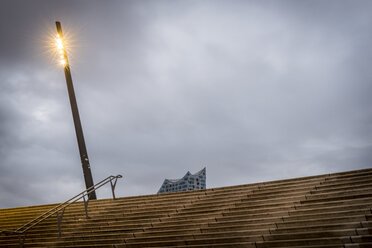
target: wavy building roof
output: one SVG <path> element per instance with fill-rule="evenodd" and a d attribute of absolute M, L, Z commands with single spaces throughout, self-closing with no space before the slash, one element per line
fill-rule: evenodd
<path fill-rule="evenodd" d="M 161 193 L 176 192 L 194 190 L 202 189 L 206 189 L 206 168 L 204 167 L 203 169 L 194 174 L 192 174 L 188 171 L 182 178 L 178 179 L 165 179 L 163 183 L 158 192 L 158 194 Z"/>

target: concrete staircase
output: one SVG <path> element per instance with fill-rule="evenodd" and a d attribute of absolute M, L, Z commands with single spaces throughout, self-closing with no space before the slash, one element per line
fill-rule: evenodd
<path fill-rule="evenodd" d="M 372 169 L 354 171 L 277 181 L 185 192 L 120 198 L 116 200 L 98 200 L 89 202 L 89 219 L 85 219 L 84 204 L 80 201 L 66 209 L 63 219 L 62 230 L 62 237 L 58 238 L 57 217 L 52 217 L 30 230 L 27 234 L 24 247 L 101 247 L 120 248 L 151 247 L 155 248 L 166 247 L 182 248 L 187 247 L 227 247 L 263 248 L 274 247 L 311 248 L 372 248 Z M 56 205 L 43 205 L 0 210 L 0 230 L 13 230 L 55 206 Z M 19 247 L 18 237 L 13 235 L 0 235 L 0 247 Z"/>

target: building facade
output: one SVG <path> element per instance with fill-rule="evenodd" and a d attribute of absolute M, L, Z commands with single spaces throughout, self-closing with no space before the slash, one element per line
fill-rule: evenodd
<path fill-rule="evenodd" d="M 163 183 L 158 192 L 158 194 L 163 193 L 186 191 L 193 190 L 206 189 L 206 168 L 204 168 L 198 172 L 194 174 L 192 174 L 188 171 L 185 175 L 185 176 L 180 179 L 165 179 Z"/>

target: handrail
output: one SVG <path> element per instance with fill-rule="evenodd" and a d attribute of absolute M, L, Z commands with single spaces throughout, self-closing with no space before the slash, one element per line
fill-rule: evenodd
<path fill-rule="evenodd" d="M 57 213 L 59 237 L 61 234 L 61 227 L 62 219 L 65 209 L 82 198 L 84 200 L 84 204 L 86 216 L 87 220 L 89 218 L 88 214 L 88 210 L 89 194 L 99 188 L 110 182 L 113 197 L 114 201 L 116 199 L 114 191 L 116 186 L 117 179 L 122 178 L 122 175 L 113 176 L 111 175 L 98 183 L 92 186 L 71 198 L 63 203 L 62 203 L 39 216 L 13 231 L 4 230 L 0 231 L 0 235 L 3 234 L 9 235 L 10 234 L 24 235 L 28 230 L 42 222 L 51 216 Z M 20 240 L 20 247 L 23 247 L 24 237 L 21 242 L 21 237 Z M 87 199 L 84 198 L 87 197 Z M 114 184 L 113 182 L 114 179 Z"/>

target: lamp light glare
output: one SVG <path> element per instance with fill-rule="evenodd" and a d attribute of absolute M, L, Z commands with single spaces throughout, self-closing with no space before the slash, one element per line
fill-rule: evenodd
<path fill-rule="evenodd" d="M 58 63 L 63 66 L 67 66 L 68 64 L 66 50 L 63 37 L 61 34 L 57 33 L 55 37 L 54 35 L 54 44 L 56 49 L 55 52 L 57 53 Z"/>
<path fill-rule="evenodd" d="M 57 49 L 58 48 L 59 49 L 63 49 L 63 42 L 61 38 L 60 39 L 58 34 L 56 40 Z"/>

